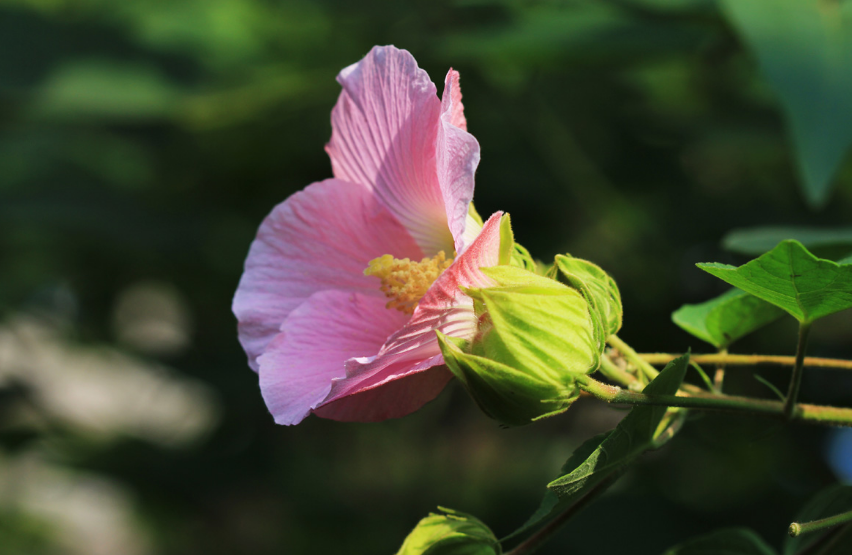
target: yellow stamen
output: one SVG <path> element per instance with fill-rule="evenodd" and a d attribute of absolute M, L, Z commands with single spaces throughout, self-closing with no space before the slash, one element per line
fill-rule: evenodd
<path fill-rule="evenodd" d="M 436 256 L 424 258 L 419 262 L 408 259 L 397 259 L 389 254 L 384 255 L 370 261 L 364 271 L 365 275 L 378 277 L 381 281 L 380 289 L 391 300 L 386 304 L 386 308 L 393 308 L 408 314 L 412 313 L 420 300 L 440 274 L 450 266 L 454 259 L 447 259 L 444 251 L 440 251 Z"/>

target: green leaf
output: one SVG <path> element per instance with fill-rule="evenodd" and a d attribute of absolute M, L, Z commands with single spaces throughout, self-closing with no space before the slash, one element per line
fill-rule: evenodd
<path fill-rule="evenodd" d="M 821 228 L 790 226 L 769 226 L 731 230 L 722 240 L 723 247 L 727 250 L 747 255 L 758 256 L 770 250 L 783 240 L 791 239 L 799 241 L 808 249 L 824 258 L 836 259 L 834 255 L 844 256 L 852 250 L 852 228 L 848 227 L 838 228 Z"/>
<path fill-rule="evenodd" d="M 819 0 L 723 0 L 723 5 L 729 18 L 756 57 L 763 74 L 778 96 L 792 135 L 806 199 L 813 208 L 823 206 L 828 198 L 832 180 L 852 141 L 852 8 L 848 2 L 823 2 Z"/>
<path fill-rule="evenodd" d="M 783 309 L 802 323 L 808 324 L 821 317 L 852 307 L 852 265 L 840 265 L 832 261 L 815 257 L 797 241 L 788 240 L 782 242 L 771 251 L 739 267 L 716 263 L 698 263 L 698 267 L 730 284 Z"/>
<path fill-rule="evenodd" d="M 738 339 L 778 319 L 784 314 L 781 309 L 742 290 L 734 288 L 716 298 L 700 304 L 684 305 L 672 314 L 672 321 L 686 331 L 720 349 L 724 349 Z"/>
<path fill-rule="evenodd" d="M 433 513 L 421 520 L 405 540 L 397 555 L 500 555 L 502 550 L 495 536 L 485 524 L 473 516 L 446 508 L 438 507 L 443 514 Z"/>
<path fill-rule="evenodd" d="M 776 555 L 776 551 L 771 547 L 758 535 L 750 529 L 742 528 L 730 528 L 716 531 L 706 535 L 695 538 L 671 548 L 664 553 L 664 555 Z"/>
<path fill-rule="evenodd" d="M 852 486 L 833 485 L 817 493 L 802 509 L 796 516 L 794 521 L 801 523 L 822 519 L 852 510 Z M 824 532 L 818 532 L 786 538 L 783 547 L 783 555 L 794 555 L 804 550 L 811 544 L 823 536 Z M 847 555 L 852 552 L 852 526 L 847 525 L 842 537 L 826 551 L 818 551 L 813 555 Z"/>
<path fill-rule="evenodd" d="M 562 469 L 560 477 L 550 483 L 540 506 L 528 521 L 504 540 L 531 530 L 539 524 L 562 511 L 603 480 L 620 474 L 645 451 L 656 448 L 669 440 L 678 429 L 685 411 L 654 406 L 637 406 L 611 431 L 588 440 L 575 450 Z M 688 354 L 671 361 L 652 382 L 645 387 L 644 393 L 651 395 L 673 395 L 679 388 L 685 376 L 689 358 Z"/>

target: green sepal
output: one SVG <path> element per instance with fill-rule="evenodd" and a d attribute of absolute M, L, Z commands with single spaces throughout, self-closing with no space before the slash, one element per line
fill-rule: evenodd
<path fill-rule="evenodd" d="M 506 265 L 510 264 L 512 260 L 512 256 L 515 251 L 514 235 L 511 226 L 510 215 L 506 213 L 501 217 L 500 226 L 500 238 L 499 263 L 501 265 Z"/>
<path fill-rule="evenodd" d="M 407 537 L 396 555 L 502 555 L 501 546 L 491 530 L 481 521 L 471 515 L 445 508 L 439 507 L 440 513 L 431 513 L 420 521 Z"/>
<path fill-rule="evenodd" d="M 595 338 L 593 321 L 584 297 L 575 290 L 553 280 L 515 266 L 505 265 L 480 270 L 495 283 L 493 287 L 464 289 L 474 301 L 474 309 L 478 322 L 477 332 L 469 342 L 437 334 L 446 363 L 486 414 L 507 425 L 521 425 L 565 410 L 579 394 L 574 379 L 576 375 L 591 373 L 598 368 L 603 347 Z"/>
<path fill-rule="evenodd" d="M 620 292 L 613 278 L 597 265 L 582 259 L 574 258 L 569 255 L 557 255 L 553 266 L 550 272 L 550 277 L 577 289 L 586 297 L 591 309 L 597 313 L 603 327 L 604 340 L 619 331 L 622 325 L 623 317 L 623 310 Z"/>
<path fill-rule="evenodd" d="M 527 371 L 551 376 L 556 382 L 564 379 L 564 374 L 589 373 L 598 369 L 602 347 L 594 334 L 594 324 L 585 299 L 577 291 L 550 279 L 513 266 L 482 268 L 483 273 L 499 284 L 494 287 L 466 290 L 469 295 L 480 302 L 487 315 L 480 314 L 481 330 L 471 347 L 472 353 Z"/>
<path fill-rule="evenodd" d="M 540 376 L 519 370 L 497 361 L 464 352 L 468 345 L 464 340 L 449 337 L 437 332 L 439 344 L 447 367 L 461 382 L 482 411 L 490 417 L 506 425 L 519 426 L 528 424 L 538 419 L 557 414 L 566 410 L 579 395 L 579 391 L 570 379 L 564 384 L 559 383 L 546 376 Z"/>
<path fill-rule="evenodd" d="M 515 242 L 513 251 L 511 255 L 510 264 L 534 273 L 541 273 L 539 270 L 541 265 L 534 260 L 527 249 L 518 243 Z"/>

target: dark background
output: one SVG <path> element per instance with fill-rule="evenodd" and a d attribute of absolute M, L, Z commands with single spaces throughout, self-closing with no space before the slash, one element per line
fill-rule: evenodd
<path fill-rule="evenodd" d="M 706 301 L 726 288 L 693 264 L 710 261 L 741 263 L 748 259 L 722 250 L 720 240 L 732 229 L 760 225 L 847 225 L 852 196 L 852 166 L 842 165 L 831 201 L 820 212 L 808 209 L 801 194 L 793 150 L 776 96 L 720 9 L 711 1 L 463 1 L 223 0 L 18 0 L 0 4 L 0 554 L 393 554 L 415 523 L 439 504 L 478 515 L 502 537 L 532 513 L 546 485 L 579 442 L 612 427 L 624 412 L 584 398 L 565 415 L 526 428 L 505 430 L 484 416 L 456 383 L 417 414 L 375 424 L 342 424 L 311 417 L 297 427 L 274 426 L 238 342 L 230 304 L 251 239 L 264 215 L 290 194 L 332 174 L 323 146 L 330 136 L 329 115 L 340 89 L 333 77 L 379 43 L 408 49 L 439 85 L 450 65 L 460 71 L 467 123 L 483 148 L 475 199 L 478 212 L 510 211 L 517 239 L 541 260 L 565 252 L 594 261 L 615 276 L 623 295 L 626 319 L 621 336 L 640 351 L 711 350 L 670 323 L 670 313 L 684 303 Z M 725 415 L 707 415 L 689 422 L 684 432 L 661 451 L 647 455 L 603 498 L 566 527 L 541 553 L 618 554 L 653 555 L 690 536 L 728 525 L 751 526 L 777 547 L 797 508 L 815 491 L 850 474 L 842 450 L 851 437 L 815 427 Z M 815 324 L 810 355 L 851 357 L 849 314 L 841 313 Z M 814 370 L 804 377 L 804 400 L 850 405 L 850 380 L 836 372 Z M 735 345 L 736 352 L 794 353 L 795 325 L 785 319 Z M 749 369 L 729 370 L 728 391 L 771 397 Z M 764 367 L 760 374 L 783 389 L 788 370 Z"/>

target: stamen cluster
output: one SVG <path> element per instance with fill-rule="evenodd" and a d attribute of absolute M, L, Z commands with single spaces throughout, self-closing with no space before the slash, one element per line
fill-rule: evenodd
<path fill-rule="evenodd" d="M 420 262 L 413 261 L 407 258 L 397 259 L 389 254 L 371 260 L 364 271 L 365 275 L 378 277 L 381 281 L 380 289 L 390 300 L 385 307 L 395 309 L 408 314 L 412 314 L 418 303 L 438 276 L 446 270 L 453 262 L 453 258 L 447 259 L 444 251 L 439 251 L 435 256 L 423 258 Z"/>

